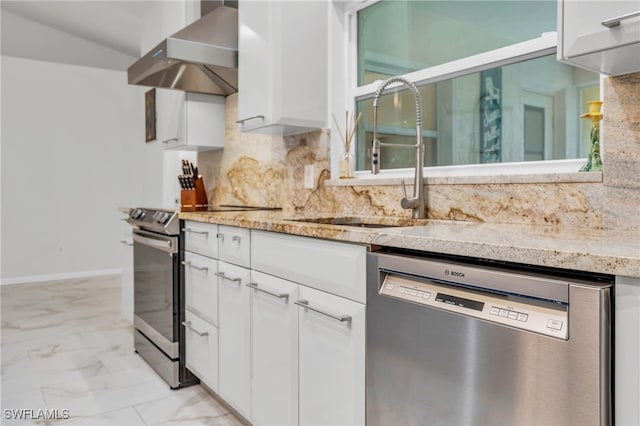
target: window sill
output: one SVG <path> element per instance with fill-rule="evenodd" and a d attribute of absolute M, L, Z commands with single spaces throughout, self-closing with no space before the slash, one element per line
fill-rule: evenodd
<path fill-rule="evenodd" d="M 577 172 L 585 163 L 587 159 L 572 159 L 570 160 L 560 160 L 533 162 L 482 164 L 472 165 L 437 167 L 429 167 L 424 170 L 424 183 L 431 185 L 464 185 L 487 184 L 531 184 L 582 183 L 603 183 L 603 172 Z M 373 175 L 366 171 L 356 172 L 355 178 L 345 179 L 331 179 L 326 182 L 326 186 L 368 186 L 401 185 L 402 181 L 409 183 L 413 182 L 414 173 L 413 169 L 399 169 L 391 171 L 383 170 L 379 175 Z"/>

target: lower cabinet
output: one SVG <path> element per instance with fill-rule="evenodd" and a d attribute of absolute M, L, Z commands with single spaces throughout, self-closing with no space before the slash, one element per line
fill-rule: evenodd
<path fill-rule="evenodd" d="M 249 286 L 250 270 L 242 267 L 219 261 L 218 268 L 218 293 L 219 307 L 218 311 L 219 321 L 219 383 L 218 394 L 237 411 L 247 419 L 251 419 L 250 412 L 250 303 Z"/>
<path fill-rule="evenodd" d="M 365 425 L 365 305 L 300 285 L 298 306 L 299 311 L 299 425 Z"/>
<path fill-rule="evenodd" d="M 252 422 L 256 425 L 298 425 L 298 310 L 294 302 L 298 300 L 298 284 L 255 271 L 251 271 L 251 366 L 252 370 L 251 391 L 251 402 Z"/>
<path fill-rule="evenodd" d="M 218 329 L 200 318 L 196 315 L 186 310 L 184 323 L 185 329 L 186 361 L 186 367 L 191 371 L 204 383 L 213 390 L 218 392 Z"/>
<path fill-rule="evenodd" d="M 365 306 L 360 300 L 364 284 L 366 247 L 257 231 L 249 232 L 221 226 L 218 238 L 219 258 L 185 251 L 185 269 L 186 313 L 185 326 L 187 367 L 240 414 L 255 425 L 364 425 L 365 421 Z M 320 257 L 324 266 L 341 262 L 346 273 L 338 273 L 330 268 L 325 271 L 328 275 L 321 280 L 304 267 Z M 203 227 L 190 231 L 198 236 L 210 234 L 214 228 Z M 291 264 L 290 252 L 306 261 Z M 345 253 L 352 253 L 354 261 L 344 262 Z"/>

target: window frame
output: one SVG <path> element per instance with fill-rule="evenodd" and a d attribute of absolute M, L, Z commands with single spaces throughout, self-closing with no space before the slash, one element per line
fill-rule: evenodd
<path fill-rule="evenodd" d="M 543 33 L 537 38 L 430 67 L 400 75 L 419 86 L 434 83 L 489 69 L 556 54 L 558 42 L 557 31 Z M 460 165 L 424 167 L 424 175 L 430 177 L 481 176 L 495 175 L 504 176 L 522 174 L 552 174 L 577 172 L 587 158 L 572 159 Z M 345 10 L 347 30 L 346 67 L 347 71 L 345 105 L 349 111 L 355 112 L 357 101 L 373 98 L 381 81 L 358 86 L 358 12 L 383 0 L 362 0 L 348 5 Z M 359 180 L 369 180 L 395 178 L 404 178 L 413 175 L 413 169 L 386 169 L 373 176 L 369 170 L 354 171 L 354 176 Z M 384 93 L 391 93 L 395 90 L 404 90 L 403 86 L 397 84 L 388 86 Z M 356 143 L 352 143 L 350 155 L 355 156 Z M 600 91 L 602 96 L 602 74 L 600 80 Z"/>

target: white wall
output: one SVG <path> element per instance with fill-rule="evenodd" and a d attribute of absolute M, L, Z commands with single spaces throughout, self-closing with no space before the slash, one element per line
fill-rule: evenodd
<path fill-rule="evenodd" d="M 2 122 L 1 141 L 2 210 L 1 223 L 2 259 L 0 275 L 3 283 L 18 282 L 27 277 L 50 276 L 118 269 L 121 264 L 119 242 L 121 233 L 118 206 L 156 206 L 162 203 L 162 176 L 163 158 L 160 143 L 144 143 L 144 88 L 126 85 L 126 72 L 2 56 L 1 71 Z"/>

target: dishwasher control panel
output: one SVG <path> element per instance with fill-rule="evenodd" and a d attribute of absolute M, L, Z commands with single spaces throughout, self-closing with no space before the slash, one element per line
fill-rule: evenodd
<path fill-rule="evenodd" d="M 525 297 L 484 292 L 482 290 L 459 287 L 438 282 L 416 280 L 401 276 L 387 273 L 382 283 L 379 294 L 435 308 L 545 335 L 566 340 L 568 339 L 568 309 L 566 305 L 526 298 Z"/>

